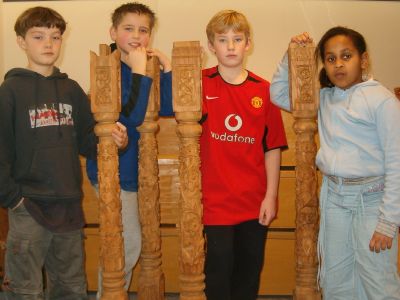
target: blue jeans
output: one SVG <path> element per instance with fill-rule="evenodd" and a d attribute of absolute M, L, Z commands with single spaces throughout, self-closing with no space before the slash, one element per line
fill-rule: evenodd
<path fill-rule="evenodd" d="M 22 203 L 17 209 L 8 211 L 9 221 L 9 230 L 7 240 L 7 246 L 5 264 L 5 273 L 4 280 L 10 290 L 5 292 L 5 299 L 16 300 L 44 300 L 42 269 L 45 268 L 47 277 L 47 299 L 54 300 L 69 299 L 80 300 L 87 299 L 86 288 L 86 279 L 84 271 L 84 260 L 83 237 L 82 230 L 78 230 L 62 233 L 54 233 L 49 231 L 37 223 L 30 215 Z"/>
<path fill-rule="evenodd" d="M 321 216 L 319 240 L 319 247 L 321 258 L 321 265 L 320 276 L 324 299 L 333 300 L 343 300 L 348 299 L 361 300 L 400 299 L 400 283 L 397 271 L 398 240 L 398 233 L 393 240 L 392 248 L 378 253 L 370 251 L 369 244 L 378 222 L 379 212 L 379 207 L 382 201 L 384 191 L 384 181 L 383 176 L 361 184 L 348 184 L 341 182 L 336 182 L 324 177 L 320 200 Z"/>

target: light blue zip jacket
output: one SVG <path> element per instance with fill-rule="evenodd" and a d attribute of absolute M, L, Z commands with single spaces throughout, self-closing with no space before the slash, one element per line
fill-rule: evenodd
<path fill-rule="evenodd" d="M 320 90 L 320 104 L 318 114 L 318 126 L 320 142 L 320 148 L 317 153 L 316 164 L 324 175 L 331 175 L 348 178 L 379 176 L 385 176 L 385 184 L 383 200 L 380 207 L 381 219 L 400 226 L 400 103 L 391 92 L 374 79 L 357 84 L 345 90 L 336 87 L 330 88 L 324 88 Z M 290 111 L 288 76 L 288 60 L 286 54 L 273 77 L 270 90 L 272 102 L 284 109 Z"/>

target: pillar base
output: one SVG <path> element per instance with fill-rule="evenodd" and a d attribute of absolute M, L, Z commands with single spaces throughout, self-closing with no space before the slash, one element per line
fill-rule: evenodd
<path fill-rule="evenodd" d="M 296 300 L 320 300 L 322 299 L 321 294 L 320 292 L 312 288 L 304 287 L 296 287 L 293 294 L 293 299 Z"/>

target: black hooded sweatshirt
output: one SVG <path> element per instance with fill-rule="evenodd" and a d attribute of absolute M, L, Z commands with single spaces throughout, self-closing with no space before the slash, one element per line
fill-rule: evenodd
<path fill-rule="evenodd" d="M 54 68 L 53 74 L 47 77 L 27 69 L 18 68 L 10 70 L 5 76 L 5 80 L 0 87 L 0 206 L 12 208 L 16 206 L 22 197 L 28 198 L 27 209 L 33 216 L 44 211 L 44 217 L 55 210 L 51 208 L 60 204 L 64 207 L 72 204 L 78 208 L 82 195 L 81 185 L 82 181 L 79 154 L 92 159 L 96 159 L 96 151 L 97 139 L 93 131 L 95 122 L 91 113 L 87 96 L 78 84 L 56 68 Z M 33 202 L 38 210 L 32 214 L 29 202 Z"/>

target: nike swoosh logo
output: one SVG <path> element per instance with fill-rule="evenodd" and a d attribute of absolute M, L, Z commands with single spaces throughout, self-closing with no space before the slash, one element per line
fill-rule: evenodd
<path fill-rule="evenodd" d="M 206 99 L 209 100 L 211 100 L 219 98 L 218 96 L 210 96 L 206 95 Z"/>

